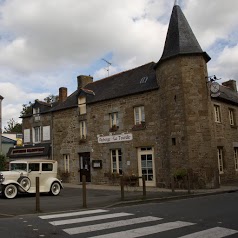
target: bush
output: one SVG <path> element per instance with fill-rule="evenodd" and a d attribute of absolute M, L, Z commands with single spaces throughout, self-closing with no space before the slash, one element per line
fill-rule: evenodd
<path fill-rule="evenodd" d="M 179 169 L 175 171 L 174 175 L 175 179 L 179 180 L 183 179 L 186 175 L 187 177 L 187 170 L 185 169 Z"/>

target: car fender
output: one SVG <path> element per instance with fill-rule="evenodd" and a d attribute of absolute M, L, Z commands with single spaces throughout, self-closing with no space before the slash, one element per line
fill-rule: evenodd
<path fill-rule="evenodd" d="M 51 178 L 47 179 L 47 180 L 46 184 L 47 182 L 47 186 L 49 186 L 49 191 L 53 182 L 58 182 L 60 185 L 62 189 L 63 187 L 62 183 L 59 179 L 55 178 Z"/>
<path fill-rule="evenodd" d="M 3 182 L 2 183 L 3 186 L 7 186 L 8 184 L 12 184 L 16 185 L 19 190 L 20 188 L 20 191 L 24 190 L 22 191 L 27 192 L 19 183 L 14 180 L 7 180 Z"/>

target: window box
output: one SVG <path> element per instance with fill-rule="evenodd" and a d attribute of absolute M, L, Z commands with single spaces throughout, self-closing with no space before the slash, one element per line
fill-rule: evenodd
<path fill-rule="evenodd" d="M 142 130 L 146 129 L 146 123 L 145 122 L 141 122 L 141 124 L 137 124 L 133 126 L 132 130 L 136 130 L 134 131 L 138 130 Z"/>
<path fill-rule="evenodd" d="M 109 132 L 114 132 L 118 130 L 119 126 L 115 125 L 114 125 L 110 128 Z"/>

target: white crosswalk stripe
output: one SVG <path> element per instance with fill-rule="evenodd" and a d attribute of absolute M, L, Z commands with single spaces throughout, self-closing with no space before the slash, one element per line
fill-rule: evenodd
<path fill-rule="evenodd" d="M 220 227 L 217 227 L 209 229 L 203 231 L 197 232 L 187 235 L 178 238 L 220 238 L 235 234 L 236 233 L 238 233 L 238 231 L 230 229 Z"/>
<path fill-rule="evenodd" d="M 66 220 L 62 220 L 50 222 L 50 224 L 57 226 L 62 225 L 78 223 L 86 222 L 90 221 L 103 220 L 103 219 L 116 218 L 120 217 L 133 215 L 134 214 L 126 213 L 113 213 L 115 214 L 102 215 L 87 217 L 71 219 Z"/>
<path fill-rule="evenodd" d="M 185 222 L 179 221 L 175 221 L 177 222 L 172 222 L 164 223 L 152 226 L 145 227 L 141 228 L 133 229 L 125 231 L 117 232 L 109 234 L 99 235 L 101 236 L 94 236 L 90 238 L 119 238 L 124 237 L 129 238 L 142 237 L 147 235 L 156 234 L 161 232 L 170 230 L 187 226 L 193 225 L 194 223 Z"/>
<path fill-rule="evenodd" d="M 103 223 L 81 227 L 76 227 L 62 230 L 71 235 L 89 232 L 102 230 L 107 229 L 115 228 L 119 227 L 126 226 L 148 222 L 161 220 L 162 218 L 147 216 L 148 217 L 144 217 L 129 219 L 119 221 Z"/>
<path fill-rule="evenodd" d="M 40 219 L 49 220 L 50 225 L 59 226 L 65 226 L 61 229 L 69 235 L 84 234 L 89 235 L 86 237 L 95 238 L 119 238 L 123 237 L 130 238 L 142 237 L 145 236 L 173 230 L 190 226 L 195 226 L 196 228 L 196 223 L 181 221 L 166 222 L 162 222 L 162 218 L 150 216 L 138 217 L 131 218 L 135 214 L 122 212 L 118 213 L 109 213 L 109 210 L 99 209 L 89 210 L 85 211 L 55 214 L 39 216 Z M 197 228 L 198 231 L 179 237 L 180 238 L 221 238 L 229 236 L 238 233 L 238 231 L 226 228 L 220 227 L 215 227 L 208 229 L 204 230 L 200 230 Z M 124 227 L 128 230 L 119 231 L 111 230 L 109 229 L 118 228 L 120 227 Z M 84 223 L 97 221 L 97 224 L 86 224 Z M 94 233 L 98 231 L 102 231 L 98 236 Z M 75 224 L 75 227 L 66 227 L 71 224 Z M 140 224 L 139 228 L 134 226 L 139 224 Z M 115 219 L 112 221 L 107 219 Z M 106 214 L 100 214 L 102 213 L 108 213 Z M 184 229 L 183 232 L 187 232 Z M 104 231 L 107 234 L 103 234 Z"/>
<path fill-rule="evenodd" d="M 98 210 L 89 210 L 77 212 L 66 213 L 58 214 L 49 215 L 39 216 L 41 219 L 46 219 L 59 218 L 66 217 L 77 216 L 86 215 L 99 213 L 108 212 L 108 210 L 96 209 Z"/>

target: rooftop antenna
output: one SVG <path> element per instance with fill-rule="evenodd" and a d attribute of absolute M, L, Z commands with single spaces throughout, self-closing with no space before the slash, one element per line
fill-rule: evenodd
<path fill-rule="evenodd" d="M 102 60 L 106 62 L 108 65 L 108 67 L 104 69 L 107 70 L 108 74 L 109 77 L 109 68 L 112 63 L 111 63 L 105 59 L 103 57 Z"/>

